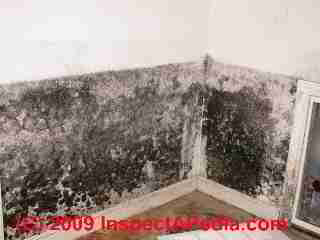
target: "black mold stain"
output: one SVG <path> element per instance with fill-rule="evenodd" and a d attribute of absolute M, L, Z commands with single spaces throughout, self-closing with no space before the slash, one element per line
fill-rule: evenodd
<path fill-rule="evenodd" d="M 6 227 L 15 225 L 15 220 L 27 215 L 52 215 L 62 211 L 66 214 L 86 214 L 89 210 L 95 211 L 114 204 L 113 196 L 115 191 L 121 200 L 143 187 L 148 186 L 148 192 L 161 188 L 185 178 L 191 168 L 190 160 L 193 156 L 183 149 L 194 147 L 192 140 L 199 129 L 201 117 L 205 119 L 202 134 L 207 137 L 208 177 L 225 185 L 253 196 L 261 194 L 261 185 L 265 183 L 281 188 L 289 144 L 289 134 L 276 145 L 271 134 L 279 129 L 274 129 L 276 119 L 271 119 L 272 104 L 268 84 L 281 84 L 277 82 L 270 82 L 264 77 L 258 85 L 259 89 L 244 87 L 239 91 L 231 92 L 212 89 L 196 80 L 186 88 L 185 83 L 178 77 L 187 78 L 200 78 L 204 75 L 199 69 L 180 72 L 184 65 L 169 65 L 157 68 L 93 74 L 53 80 L 29 87 L 17 98 L 11 99 L 0 106 L 0 134 L 11 137 L 19 135 L 12 144 L 0 148 L 0 179 L 3 185 L 4 213 Z M 235 80 L 243 80 L 242 86 L 250 82 L 253 76 L 243 77 L 218 70 L 220 87 Z M 153 173 L 146 172 L 145 166 L 151 163 Z M 205 73 L 209 74 L 210 63 L 205 63 Z M 293 83 L 290 93 L 295 95 L 296 87 Z M 121 94 L 114 94 L 112 91 L 124 88 Z M 207 106 L 205 113 L 200 110 L 203 104 Z M 280 158 L 283 162 L 275 163 L 274 157 Z M 14 237 L 6 231 L 6 238 L 10 239 Z M 181 169 L 187 169 L 181 177 Z M 181 152 L 188 157 L 186 162 Z"/>
<path fill-rule="evenodd" d="M 262 182 L 265 163 L 267 156 L 266 131 L 268 127 L 269 114 L 272 112 L 272 106 L 270 101 L 259 98 L 251 88 L 244 87 L 239 91 L 235 92 L 219 91 L 215 89 L 211 89 L 209 99 L 208 97 L 206 128 L 207 141 L 208 177 L 227 186 L 238 190 L 252 196 L 259 194 Z"/>
<path fill-rule="evenodd" d="M 290 90 L 289 91 L 292 96 L 294 96 L 296 94 L 297 90 L 297 85 L 296 80 L 291 86 Z"/>
<path fill-rule="evenodd" d="M 184 114 L 184 106 L 192 104 L 198 93 L 192 84 L 187 90 L 180 91 L 182 84 L 178 80 L 178 68 L 174 68 L 173 74 L 165 81 L 172 82 L 172 88 L 167 91 L 160 91 L 160 78 L 156 79 L 151 76 L 146 77 L 140 72 L 145 70 L 130 71 L 125 75 L 126 79 L 118 79 L 125 82 L 132 76 L 144 78 L 145 84 L 131 86 L 132 94 L 110 98 L 107 91 L 102 100 L 96 97 L 96 84 L 100 84 L 96 76 L 86 77 L 81 76 L 71 84 L 65 84 L 54 81 L 25 90 L 20 97 L 9 105 L 1 105 L 0 118 L 5 115 L 5 121 L 0 123 L 0 128 L 12 120 L 18 124 L 17 133 L 23 137 L 17 138 L 15 143 L 8 146 L 0 152 L 0 172 L 10 172 L 9 177 L 1 174 L 1 181 L 3 185 L 4 215 L 6 228 L 15 226 L 15 220 L 28 215 L 52 215 L 62 211 L 66 214 L 77 214 L 92 209 L 100 209 L 112 203 L 112 192 L 116 192 L 120 199 L 124 193 L 129 194 L 145 185 L 150 185 L 152 191 L 178 181 L 180 177 L 181 163 L 182 137 L 184 121 L 191 117 Z M 148 160 L 153 166 L 153 176 L 148 176 L 144 168 Z M 23 236 L 14 236 L 6 230 L 6 239 L 18 239 Z M 17 164 L 19 169 L 10 169 L 9 162 Z M 24 139 L 26 132 L 36 143 Z M 117 79 L 123 75 L 116 73 L 111 73 Z M 4 131 L 8 136 L 13 133 Z"/>

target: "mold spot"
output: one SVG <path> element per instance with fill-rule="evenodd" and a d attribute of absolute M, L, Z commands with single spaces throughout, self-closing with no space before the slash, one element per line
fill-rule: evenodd
<path fill-rule="evenodd" d="M 269 116 L 272 110 L 272 104 L 267 100 L 259 98 L 251 88 L 244 87 L 239 91 L 235 92 L 219 91 L 215 89 L 211 89 L 207 107 L 206 133 L 207 137 L 207 149 L 208 167 L 207 172 L 209 177 L 222 184 L 253 196 L 255 196 L 260 193 L 264 167 L 267 156 L 267 136 L 266 131 L 268 128 L 270 119 Z"/>

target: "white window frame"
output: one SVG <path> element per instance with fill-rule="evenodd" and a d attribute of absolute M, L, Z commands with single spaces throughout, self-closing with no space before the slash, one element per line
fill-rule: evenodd
<path fill-rule="evenodd" d="M 320 103 L 320 83 L 315 83 L 302 80 L 298 80 L 297 98 L 297 102 L 295 114 L 295 119 L 293 133 L 291 141 L 294 149 L 290 149 L 291 154 L 290 155 L 295 158 L 297 162 L 295 166 L 299 171 L 297 179 L 297 188 L 295 196 L 292 216 L 291 220 L 293 224 L 304 229 L 308 230 L 320 235 L 320 228 L 310 223 L 304 221 L 297 218 L 297 214 L 299 209 L 299 202 L 301 198 L 302 182 L 304 175 L 305 165 L 306 161 L 307 147 L 308 142 L 311 123 L 312 114 L 315 103 Z"/>

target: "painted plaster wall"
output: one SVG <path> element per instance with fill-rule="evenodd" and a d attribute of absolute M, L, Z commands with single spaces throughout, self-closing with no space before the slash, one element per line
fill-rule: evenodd
<path fill-rule="evenodd" d="M 211 1 L 207 0 L 200 1 L 166 0 L 161 1 L 153 0 L 132 0 L 106 1 L 96 0 L 92 1 L 60 0 L 52 2 L 36 0 L 25 1 L 17 0 L 0 2 L 0 26 L 1 30 L 0 49 L 1 53 L 0 62 L 3 67 L 0 76 L 0 83 L 30 80 L 39 80 L 45 78 L 108 70 L 155 66 L 161 64 L 193 61 L 201 57 L 206 51 L 208 17 Z"/>
<path fill-rule="evenodd" d="M 198 111 L 197 94 L 201 93 L 206 105 L 203 124 L 202 147 L 194 154 L 207 160 L 205 173 L 208 177 L 252 196 L 276 203 L 280 201 L 295 98 L 295 79 L 277 74 L 270 74 L 244 67 L 212 62 L 209 68 L 196 64 L 175 64 L 161 67 L 52 79 L 47 81 L 1 86 L 1 135 L 1 168 L 9 171 L 1 175 L 17 193 L 10 191 L 17 200 L 7 207 L 26 213 L 26 207 L 38 201 L 57 203 L 58 199 L 63 199 L 58 211 L 69 211 L 69 206 L 75 204 L 86 210 L 88 201 L 72 201 L 78 197 L 63 191 L 64 185 L 57 180 L 65 180 L 68 189 L 77 188 L 80 192 L 87 188 L 74 186 L 75 180 L 67 177 L 68 161 L 93 156 L 92 170 L 85 181 L 102 187 L 86 197 L 95 210 L 109 205 L 108 200 L 99 198 L 97 193 L 107 191 L 106 198 L 112 195 L 112 202 L 119 202 L 119 192 L 125 191 L 122 186 L 130 182 L 133 189 L 126 197 L 133 197 L 179 180 L 190 170 L 190 162 L 195 159 L 189 151 L 197 140 L 199 118 L 190 114 Z M 12 1 L 0 4 L 2 33 L 0 62 L 3 66 L 0 82 L 5 83 L 104 70 L 195 60 L 207 50 L 214 58 L 223 62 L 244 65 L 265 71 L 301 76 L 308 80 L 319 81 L 319 48 L 318 1 L 310 0 L 302 2 L 297 0 L 271 1 L 265 2 L 249 0 L 233 1 L 216 1 L 187 2 L 177 1 L 122 1 L 112 4 L 112 8 L 101 2 L 85 3 L 56 1 L 53 5 L 35 0 L 27 4 L 20 1 Z M 100 152 L 107 147 L 100 142 L 110 142 L 114 136 L 121 146 L 131 146 L 120 153 L 113 151 L 110 157 L 129 158 L 126 154 L 137 151 L 145 145 L 154 150 L 154 139 L 167 139 L 167 133 L 173 140 L 175 144 L 164 141 L 162 147 L 170 159 L 180 159 L 173 167 L 162 161 L 157 168 L 144 159 L 137 171 L 137 181 L 132 181 L 131 176 L 119 186 L 101 184 L 106 179 L 94 179 L 95 171 L 105 171 L 101 175 L 109 175 L 109 171 L 99 169 Z M 110 109 L 121 107 L 120 117 L 112 112 L 112 122 L 122 121 L 126 122 L 133 117 L 125 114 L 126 109 L 132 109 L 139 116 L 146 116 L 147 127 L 137 121 L 124 128 L 112 126 L 115 131 L 104 131 L 109 122 L 99 123 L 109 112 L 104 112 L 110 99 L 116 99 Z M 183 88 L 168 87 L 177 101 L 192 100 L 185 104 L 175 105 L 163 95 L 150 76 L 160 74 L 159 79 L 172 70 Z M 22 200 L 28 187 L 44 177 L 41 172 L 49 172 L 53 168 L 61 168 L 48 183 L 34 187 L 27 201 Z M 156 133 L 158 116 L 168 120 L 174 125 L 170 131 L 161 125 L 164 132 Z M 109 95 L 124 84 L 133 94 L 122 97 Z M 190 76 L 192 82 L 201 82 L 203 69 L 207 69 L 207 81 L 195 86 L 185 82 L 184 76 Z M 56 165 L 47 165 L 45 160 L 38 166 L 34 161 L 53 158 Z M 32 193 L 38 193 L 41 188 L 48 198 L 41 201 Z M 82 163 L 79 159 L 74 177 L 80 179 Z M 242 177 L 246 168 L 256 169 L 251 176 Z M 168 102 L 173 108 L 175 122 L 170 120 L 170 107 L 166 108 Z M 130 132 L 129 140 L 119 138 L 119 133 Z M 100 88 L 104 79 L 113 79 L 110 85 Z M 149 92 L 157 101 L 146 105 Z M 126 142 L 142 137 L 140 145 Z M 224 154 L 224 151 L 235 152 L 240 158 Z M 134 166 L 141 160 L 139 155 L 131 161 Z M 115 176 L 128 173 L 119 167 Z M 246 162 L 250 158 L 255 161 L 240 165 L 238 159 Z M 169 144 L 181 149 L 177 152 L 170 149 Z M 144 149 L 142 156 L 155 153 Z M 129 79 L 141 79 L 127 86 Z M 23 181 L 27 186 L 21 189 L 17 188 Z M 251 152 L 242 146 L 253 145 Z M 212 4 L 209 21 L 207 21 L 210 4 Z M 175 82 L 174 77 L 170 76 L 168 81 Z M 153 112 L 159 105 L 160 113 Z M 115 181 L 111 174 L 109 183 Z M 169 166 L 173 173 L 165 171 Z M 57 210 L 55 205 L 47 208 Z M 142 82 L 150 82 L 146 87 Z M 92 139 L 92 134 L 100 136 Z M 230 172 L 217 170 L 223 168 Z M 295 193 L 292 186 L 290 193 Z"/>
<path fill-rule="evenodd" d="M 319 46 L 320 34 L 319 15 L 320 5 L 319 1 L 313 0 L 300 1 L 298 0 L 284 0 L 280 1 L 274 0 L 266 1 L 244 0 L 237 1 L 227 0 L 213 0 L 209 22 L 209 31 L 208 52 L 218 60 L 227 63 L 237 64 L 270 72 L 286 74 L 304 77 L 306 80 L 319 81 L 320 71 L 320 63 Z"/>

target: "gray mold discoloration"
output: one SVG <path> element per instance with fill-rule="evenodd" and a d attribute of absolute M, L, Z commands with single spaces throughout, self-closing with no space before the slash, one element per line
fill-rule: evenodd
<path fill-rule="evenodd" d="M 174 64 L 151 68 L 97 73 L 42 81 L 0 86 L 0 172 L 4 205 L 4 218 L 7 239 L 19 239 L 23 234 L 14 236 L 16 220 L 27 215 L 46 215 L 87 214 L 164 187 L 190 176 L 201 175 L 252 196 L 278 204 L 281 197 L 291 129 L 296 87 L 295 79 L 280 75 L 269 74 L 245 68 L 218 63 L 207 57 L 203 63 Z"/>
<path fill-rule="evenodd" d="M 217 63 L 213 62 L 207 81 L 208 88 L 207 92 L 208 96 L 207 109 L 206 133 L 208 143 L 206 148 L 207 156 L 207 173 L 209 178 L 248 194 L 272 202 L 279 203 L 281 198 L 288 152 L 296 85 L 296 80 L 285 76 L 265 73 L 245 68 Z"/>
<path fill-rule="evenodd" d="M 91 74 L 37 82 L 3 86 L 0 97 L 0 166 L 3 198 L 4 202 L 4 219 L 6 227 L 6 238 L 11 239 L 16 233 L 14 227 L 17 219 L 29 215 L 50 215 L 83 214 L 101 209 L 174 183 L 186 177 L 191 168 L 191 159 L 186 158 L 193 154 L 196 123 L 199 117 L 197 101 L 202 72 L 202 64 L 175 64 L 146 69 L 142 69 Z"/>

